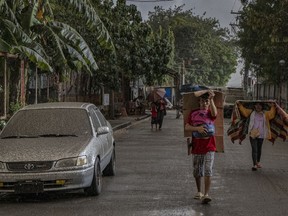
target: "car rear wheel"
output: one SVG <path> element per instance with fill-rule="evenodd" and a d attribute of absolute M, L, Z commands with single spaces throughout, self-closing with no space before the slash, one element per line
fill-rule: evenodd
<path fill-rule="evenodd" d="M 116 155 L 115 148 L 114 146 L 110 161 L 106 168 L 104 169 L 103 174 L 106 176 L 115 176 L 116 172 Z"/>
<path fill-rule="evenodd" d="M 85 191 L 88 195 L 92 196 L 96 196 L 100 194 L 101 193 L 102 185 L 102 176 L 100 164 L 99 159 L 98 157 L 95 162 L 94 169 L 94 174 L 92 182 L 90 187 L 86 188 Z"/>

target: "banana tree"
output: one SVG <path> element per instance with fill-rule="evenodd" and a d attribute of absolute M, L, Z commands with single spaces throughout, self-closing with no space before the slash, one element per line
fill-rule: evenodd
<path fill-rule="evenodd" d="M 11 57 L 24 60 L 28 60 L 35 63 L 40 68 L 43 70 L 53 71 L 52 67 L 48 64 L 48 58 L 43 47 L 29 35 L 25 32 L 17 18 L 17 13 L 20 13 L 15 9 L 20 7 L 24 5 L 20 3 L 22 2 L 0 0 L 0 50 L 1 54 L 5 57 L 4 64 L 4 104 L 4 117 L 6 117 L 7 111 L 7 106 L 9 99 L 7 96 L 8 87 L 7 72 L 7 57 L 11 59 Z M 24 81 L 24 75 L 23 78 L 21 81 L 21 97 L 24 102 L 25 98 L 24 89 L 25 82 Z M 25 68 L 21 66 L 21 73 L 23 76 L 24 69 Z M 22 66 L 26 63 L 22 62 Z"/>
<path fill-rule="evenodd" d="M 0 51 L 10 53 L 19 54 L 19 57 L 32 61 L 43 71 L 57 72 L 55 69 L 62 71 L 68 68 L 80 71 L 87 71 L 90 73 L 98 68 L 96 61 L 88 45 L 77 31 L 66 24 L 58 22 L 54 19 L 53 12 L 50 1 L 46 0 L 23 1 L 17 0 L 0 0 L 0 24 L 2 23 L 6 25 L 0 25 Z M 68 7 L 79 13 L 83 13 L 87 24 L 87 28 L 93 29 L 99 44 L 105 47 L 114 50 L 113 44 L 108 32 L 88 0 L 68 1 L 51 1 L 52 4 Z M 14 37 L 15 31 L 17 33 Z"/>

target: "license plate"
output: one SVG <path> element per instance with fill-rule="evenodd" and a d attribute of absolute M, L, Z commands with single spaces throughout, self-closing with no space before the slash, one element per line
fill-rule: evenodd
<path fill-rule="evenodd" d="M 44 186 L 42 182 L 18 182 L 15 186 L 15 193 L 42 193 L 44 190 Z"/>

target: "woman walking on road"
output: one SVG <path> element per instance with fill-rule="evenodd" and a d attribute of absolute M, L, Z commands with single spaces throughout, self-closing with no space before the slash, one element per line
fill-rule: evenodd
<path fill-rule="evenodd" d="M 249 123 L 248 130 L 249 138 L 252 150 L 252 158 L 253 164 L 252 169 L 253 171 L 257 171 L 257 169 L 263 167 L 260 165 L 260 161 L 262 152 L 262 145 L 265 138 L 270 139 L 271 139 L 271 134 L 270 125 L 269 121 L 273 119 L 275 117 L 276 111 L 275 104 L 273 103 L 269 103 L 270 107 L 271 107 L 269 111 L 264 111 L 263 108 L 263 104 L 257 101 L 254 105 L 254 110 L 245 108 L 241 103 L 242 102 L 237 101 L 236 103 L 238 107 L 240 112 L 245 118 L 249 118 Z"/>

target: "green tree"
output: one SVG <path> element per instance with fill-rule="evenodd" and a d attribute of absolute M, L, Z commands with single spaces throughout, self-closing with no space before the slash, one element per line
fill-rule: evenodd
<path fill-rule="evenodd" d="M 0 7 L 2 16 L 0 18 L 2 33 L 0 46 L 2 51 L 13 53 L 19 53 L 24 54 L 32 61 L 38 63 L 40 68 L 45 70 L 49 69 L 51 72 L 52 68 L 47 64 L 48 60 L 50 64 L 59 65 L 67 65 L 68 60 L 68 55 L 73 60 L 77 59 L 78 62 L 81 62 L 83 67 L 86 66 L 86 70 L 97 70 L 97 65 L 89 47 L 83 39 L 80 34 L 68 25 L 64 23 L 57 22 L 54 18 L 50 3 L 48 0 L 34 1 L 29 2 L 25 1 L 11 1 L 1 0 Z M 107 44 L 112 45 L 111 38 L 97 14 L 93 9 L 88 1 L 81 1 L 71 0 L 69 1 L 57 1 L 57 5 L 62 5 L 70 9 L 75 12 L 82 13 L 88 28 L 94 28 L 97 30 L 94 35 L 100 44 Z M 68 63 L 72 63 L 76 64 L 74 60 Z M 48 52 L 50 56 L 46 56 Z"/>
<path fill-rule="evenodd" d="M 168 31 L 164 32 L 162 27 L 160 26 L 158 30 L 154 30 L 153 33 L 150 38 L 151 43 L 151 47 L 149 52 L 151 55 L 149 56 L 152 67 L 150 70 L 151 71 L 147 70 L 146 75 L 146 80 L 148 85 L 160 85 L 164 83 L 165 81 L 166 76 L 169 72 L 169 67 L 171 67 L 173 63 L 174 57 L 174 35 L 172 31 L 168 29 Z"/>
<path fill-rule="evenodd" d="M 232 73 L 235 73 L 236 69 L 236 61 L 237 55 L 234 41 L 230 37 L 227 29 L 220 28 L 219 23 L 217 20 L 210 18 L 205 18 L 193 15 L 192 10 L 183 11 L 183 6 L 172 8 L 165 10 L 160 7 L 155 7 L 155 11 L 149 13 L 149 22 L 153 29 L 157 29 L 160 24 L 164 30 L 170 29 L 173 31 L 175 39 L 175 52 L 174 67 L 177 71 L 184 64 L 186 71 L 186 77 L 189 83 L 216 86 L 224 86 L 228 81 Z"/>
<path fill-rule="evenodd" d="M 18 54 L 20 58 L 27 59 L 37 64 L 37 67 L 45 71 L 52 71 L 60 74 L 60 78 L 64 75 L 62 72 L 68 70 L 92 72 L 99 69 L 90 48 L 80 34 L 73 28 L 65 23 L 56 21 L 52 10 L 58 6 L 63 6 L 77 14 L 81 14 L 87 28 L 93 31 L 96 40 L 100 45 L 113 49 L 113 44 L 108 32 L 101 20 L 92 6 L 89 0 L 50 1 L 44 0 L 35 1 L 13 0 L 15 1 L 0 0 L 0 51 L 8 53 Z"/>
<path fill-rule="evenodd" d="M 114 67 L 118 72 L 122 90 L 124 102 L 130 99 L 130 86 L 129 88 L 130 81 L 140 78 L 145 78 L 147 84 L 151 84 L 156 81 L 161 82 L 165 73 L 166 75 L 167 65 L 172 51 L 171 44 L 171 37 L 169 38 L 162 34 L 161 30 L 153 31 L 152 30 L 148 23 L 142 21 L 141 15 L 135 5 L 126 5 L 126 0 L 118 0 L 113 8 L 112 5 L 112 1 L 101 1 L 98 7 L 102 13 L 107 19 L 103 19 L 106 23 L 114 43 L 116 52 L 116 58 L 113 57 Z"/>
<path fill-rule="evenodd" d="M 282 59 L 287 62 L 288 50 L 288 16 L 287 12 L 288 8 L 288 2 L 279 0 L 258 0 L 256 1 L 248 2 L 246 1 L 244 5 L 243 10 L 239 17 L 239 30 L 238 34 L 239 40 L 239 45 L 241 49 L 242 56 L 248 68 L 256 72 L 259 78 L 275 83 L 279 83 L 281 80 L 281 69 L 278 61 Z"/>

